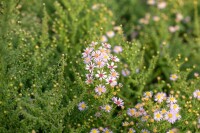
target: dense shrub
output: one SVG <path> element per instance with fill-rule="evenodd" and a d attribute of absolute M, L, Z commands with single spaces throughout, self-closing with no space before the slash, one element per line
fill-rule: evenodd
<path fill-rule="evenodd" d="M 109 1 L 105 0 L 60 0 L 26 1 L 2 0 L 0 3 L 0 82 L 0 132 L 7 133 L 22 132 L 89 132 L 93 133 L 104 132 L 170 132 L 199 132 L 200 124 L 200 114 L 199 65 L 200 65 L 199 56 L 200 42 L 198 9 L 199 5 L 198 1 L 166 1 L 166 3 L 158 2 L 152 5 L 148 5 L 155 0 L 142 1 L 126 0 L 122 1 L 112 0 Z"/>

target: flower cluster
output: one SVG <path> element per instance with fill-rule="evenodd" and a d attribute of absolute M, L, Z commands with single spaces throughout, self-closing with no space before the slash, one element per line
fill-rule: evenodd
<path fill-rule="evenodd" d="M 97 82 L 97 80 L 101 83 L 95 88 L 95 92 L 99 95 L 100 95 L 106 92 L 106 87 L 103 85 L 102 84 L 108 84 L 112 87 L 116 86 L 118 83 L 117 84 L 117 80 L 119 77 L 119 73 L 115 71 L 116 67 L 117 69 L 116 62 L 119 62 L 119 59 L 111 54 L 111 45 L 107 43 L 103 43 L 99 44 L 96 42 L 92 42 L 90 45 L 90 47 L 86 48 L 82 54 L 84 59 L 84 63 L 86 64 L 86 69 L 88 72 L 88 74 L 86 74 L 86 83 L 88 84 L 92 84 L 95 78 Z"/>
<path fill-rule="evenodd" d="M 168 121 L 168 122 L 173 124 L 174 123 L 181 118 L 179 112 L 181 108 L 180 107 L 177 103 L 177 101 L 175 97 L 171 95 L 168 98 L 167 95 L 165 93 L 161 92 L 160 92 L 156 94 L 155 93 L 154 100 L 157 104 L 156 108 L 153 108 L 153 110 L 151 114 L 148 109 L 148 111 L 145 110 L 146 107 L 144 106 L 147 104 L 143 103 L 139 103 L 135 105 L 135 108 L 128 108 L 127 113 L 128 116 L 138 118 L 136 117 L 141 117 L 141 121 L 146 121 L 150 118 L 152 118 L 156 121 L 159 121 L 164 120 Z M 146 101 L 148 101 L 153 97 L 153 93 L 150 91 L 146 91 L 148 92 L 145 92 L 142 99 Z M 166 106 L 165 108 L 161 108 L 161 103 L 163 102 L 166 101 Z"/>

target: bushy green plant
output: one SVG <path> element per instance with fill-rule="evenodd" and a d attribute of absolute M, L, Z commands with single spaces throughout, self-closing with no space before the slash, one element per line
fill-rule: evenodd
<path fill-rule="evenodd" d="M 0 2 L 0 106 L 0 132 L 5 133 L 22 132 L 53 132 L 64 132 L 68 133 L 89 132 L 93 133 L 104 132 L 171 132 L 198 132 L 200 124 L 199 107 L 200 94 L 199 89 L 199 74 L 195 70 L 199 70 L 198 61 L 194 57 L 198 57 L 199 46 L 194 44 L 198 44 L 199 31 L 189 32 L 186 38 L 184 33 L 188 28 L 199 29 L 198 18 L 197 4 L 195 5 L 194 26 L 190 23 L 188 25 L 180 23 L 181 29 L 178 33 L 169 33 L 161 28 L 171 25 L 174 12 L 167 9 L 160 13 L 156 8 L 148 9 L 153 13 L 157 14 L 161 17 L 168 13 L 170 15 L 168 21 L 162 20 L 158 23 L 151 21 L 148 26 L 141 25 L 140 36 L 131 42 L 127 36 L 132 32 L 131 26 L 133 21 L 141 17 L 145 10 L 146 5 L 141 8 L 137 7 L 138 13 L 133 16 L 131 6 L 140 5 L 141 1 L 120 1 L 119 3 L 114 0 L 108 1 L 86 0 L 63 0 L 24 1 L 4 0 Z M 180 10 L 185 8 L 189 11 L 193 10 L 189 1 L 186 6 L 180 7 Z M 120 3 L 130 8 L 119 10 Z M 169 1 L 169 5 L 173 7 L 175 2 Z M 189 46 L 182 47 L 182 43 Z M 171 50 L 177 50 L 175 53 Z M 123 26 L 119 26 L 122 22 Z"/>

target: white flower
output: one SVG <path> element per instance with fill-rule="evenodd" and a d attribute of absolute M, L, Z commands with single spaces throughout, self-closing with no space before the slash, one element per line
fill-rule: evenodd
<path fill-rule="evenodd" d="M 78 109 L 81 111 L 85 110 L 87 107 L 87 106 L 84 101 L 80 102 L 78 105 Z"/>
<path fill-rule="evenodd" d="M 173 110 L 177 112 L 180 110 L 180 106 L 177 104 L 170 104 L 170 110 Z"/>
<path fill-rule="evenodd" d="M 177 74 L 171 74 L 170 76 L 170 80 L 175 81 L 179 78 L 178 77 Z"/>
<path fill-rule="evenodd" d="M 92 133 L 100 133 L 100 131 L 98 129 L 94 128 L 89 132 Z"/>
<path fill-rule="evenodd" d="M 95 64 L 93 63 L 88 64 L 86 66 L 86 70 L 89 70 L 91 72 L 94 70 L 95 66 Z"/>
<path fill-rule="evenodd" d="M 85 84 L 92 84 L 93 82 L 93 78 L 92 77 L 88 77 L 85 82 L 87 83 Z"/>
<path fill-rule="evenodd" d="M 112 108 L 110 105 L 106 105 L 102 107 L 103 110 L 107 112 L 110 112 Z"/>
<path fill-rule="evenodd" d="M 113 50 L 114 53 L 121 53 L 123 50 L 121 46 L 115 46 Z"/>
<path fill-rule="evenodd" d="M 167 101 L 165 102 L 172 104 L 176 103 L 177 102 L 176 98 L 171 95 L 167 98 Z"/>
<path fill-rule="evenodd" d="M 104 34 L 101 38 L 101 42 L 105 43 L 106 41 L 107 43 L 108 39 Z"/>
<path fill-rule="evenodd" d="M 136 113 L 137 112 L 135 108 L 129 108 L 127 112 L 128 115 L 130 116 L 134 116 Z"/>
<path fill-rule="evenodd" d="M 113 79 L 119 78 L 119 74 L 114 70 L 111 70 L 110 75 L 111 78 L 115 78 Z"/>
<path fill-rule="evenodd" d="M 164 2 L 159 2 L 157 5 L 157 6 L 159 9 L 163 9 L 166 8 L 167 4 L 167 3 L 163 1 Z"/>
<path fill-rule="evenodd" d="M 94 62 L 95 60 L 96 66 L 97 68 L 101 68 L 105 66 L 105 62 L 103 60 L 99 59 L 95 59 Z"/>
<path fill-rule="evenodd" d="M 113 97 L 112 99 L 115 104 L 117 104 L 117 106 L 121 106 L 121 108 L 124 104 L 123 100 L 119 98 L 117 100 L 117 97 Z"/>
<path fill-rule="evenodd" d="M 84 62 L 85 64 L 89 64 L 90 63 L 92 59 L 91 56 L 88 56 L 84 58 Z"/>
<path fill-rule="evenodd" d="M 129 76 L 130 75 L 130 71 L 127 69 L 123 69 L 122 71 L 122 75 L 125 77 Z"/>
<path fill-rule="evenodd" d="M 157 93 L 155 96 L 155 99 L 153 99 L 159 103 L 164 102 L 162 101 L 166 99 L 166 94 L 162 92 L 161 93 Z"/>
<path fill-rule="evenodd" d="M 102 69 L 101 71 L 98 70 L 96 75 L 94 75 L 98 78 L 100 79 L 98 80 L 106 79 L 107 78 L 106 71 L 105 73 Z"/>
<path fill-rule="evenodd" d="M 129 128 L 128 133 L 135 133 L 136 132 L 133 128 Z"/>
<path fill-rule="evenodd" d="M 110 58 L 113 62 L 119 62 L 120 61 L 119 58 L 118 58 L 115 56 L 111 55 Z"/>
<path fill-rule="evenodd" d="M 108 49 L 112 48 L 111 47 L 111 45 L 107 43 L 102 43 L 102 46 Z"/>
<path fill-rule="evenodd" d="M 96 60 L 101 59 L 101 53 L 98 49 L 97 51 L 93 51 L 92 54 L 93 58 Z"/>
<path fill-rule="evenodd" d="M 99 85 L 95 88 L 95 91 L 98 95 L 102 95 L 101 94 L 106 92 L 106 90 L 105 86 L 101 85 Z"/>
<path fill-rule="evenodd" d="M 165 115 L 165 121 L 166 119 L 169 123 L 173 123 L 172 124 L 176 122 L 176 120 L 180 119 L 180 115 L 178 114 L 179 113 L 173 110 L 168 111 Z"/>
<path fill-rule="evenodd" d="M 145 129 L 143 129 L 142 128 L 141 133 L 149 133 L 151 132 Z"/>
<path fill-rule="evenodd" d="M 161 112 L 159 111 L 155 111 L 154 114 L 154 118 L 157 122 L 158 121 L 162 120 L 163 116 Z"/>
<path fill-rule="evenodd" d="M 88 56 L 89 56 L 89 55 L 93 50 L 93 48 L 86 48 L 84 51 L 84 53 L 82 53 L 83 57 L 84 58 Z"/>
<path fill-rule="evenodd" d="M 156 1 L 155 3 L 155 0 L 148 0 L 147 3 L 149 5 L 155 5 Z"/>
<path fill-rule="evenodd" d="M 110 86 L 116 86 L 117 84 L 116 78 L 110 77 L 109 76 L 106 80 L 107 83 L 105 84 L 110 84 Z"/>
<path fill-rule="evenodd" d="M 106 33 L 109 38 L 115 37 L 113 36 L 115 35 L 114 31 L 109 31 Z"/>
<path fill-rule="evenodd" d="M 196 99 L 200 100 L 200 90 L 195 90 L 193 93 L 194 98 L 198 98 Z"/>
<path fill-rule="evenodd" d="M 118 67 L 116 66 L 115 66 L 114 62 L 110 62 L 112 63 L 110 64 L 107 63 L 107 67 L 112 70 Z"/>

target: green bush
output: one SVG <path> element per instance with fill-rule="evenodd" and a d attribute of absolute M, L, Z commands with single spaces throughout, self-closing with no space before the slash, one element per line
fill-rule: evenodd
<path fill-rule="evenodd" d="M 198 2 L 167 1 L 167 7 L 161 10 L 154 6 L 147 5 L 145 1 L 140 1 L 126 0 L 122 1 L 112 0 L 108 1 L 92 0 L 60 0 L 26 1 L 2 0 L 0 3 L 0 82 L 0 132 L 5 133 L 22 132 L 50 132 L 54 133 L 59 132 L 69 133 L 74 132 L 89 132 L 93 133 L 104 132 L 162 132 L 199 132 L 200 124 L 199 108 L 200 104 L 199 79 L 199 41 L 200 39 L 199 30 Z M 177 12 L 183 14 L 185 20 L 178 21 L 175 20 Z M 169 26 L 175 26 L 179 25 L 179 30 L 173 32 L 169 32 Z M 153 20 L 153 16 L 159 17 L 160 21 Z M 144 19 L 141 20 L 147 10 L 149 12 Z M 186 16 L 191 16 L 190 21 Z M 148 22 L 144 22 L 146 18 Z"/>

